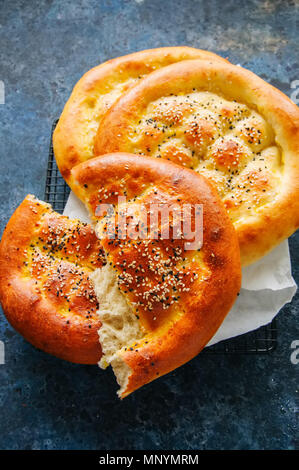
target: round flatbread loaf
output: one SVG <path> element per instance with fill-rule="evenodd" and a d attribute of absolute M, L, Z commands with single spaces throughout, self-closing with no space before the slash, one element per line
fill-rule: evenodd
<path fill-rule="evenodd" d="M 122 398 L 143 385 L 180 366 L 198 354 L 216 332 L 235 300 L 240 287 L 241 278 L 240 255 L 236 233 L 224 207 L 215 190 L 203 176 L 170 162 L 146 157 L 120 153 L 95 158 L 79 165 L 72 170 L 74 190 L 98 223 L 96 230 L 106 254 L 107 263 L 104 268 L 95 270 L 91 276 L 100 306 L 98 312 L 102 325 L 99 333 L 103 354 L 100 365 L 104 368 L 111 364 L 121 388 L 118 395 Z M 203 243 L 199 249 L 196 239 L 200 230 L 197 224 L 198 211 L 201 207 L 203 218 Z M 158 217 L 158 223 L 152 225 L 151 218 L 157 216 L 157 209 L 169 209 L 169 219 Z M 185 223 L 189 220 L 191 231 L 185 230 Z"/>
<path fill-rule="evenodd" d="M 141 79 L 153 71 L 173 63 L 187 59 L 206 59 L 226 62 L 226 60 L 213 53 L 188 47 L 167 47 L 155 49 L 146 50 L 110 60 L 88 71 L 77 83 L 64 109 L 54 133 L 53 140 L 54 152 L 59 169 L 62 175 L 72 188 L 72 182 L 70 172 L 73 166 L 94 157 L 94 139 L 100 122 L 107 111 L 111 106 L 124 92 Z"/>
<path fill-rule="evenodd" d="M 98 306 L 97 299 L 89 276 L 92 271 L 104 265 L 104 253 L 92 227 L 77 220 L 71 220 L 53 211 L 50 205 L 38 200 L 34 196 L 28 195 L 11 217 L 3 234 L 0 245 L 0 301 L 8 321 L 20 334 L 34 346 L 57 357 L 76 363 L 89 364 L 96 364 L 101 356 L 101 349 L 98 338 L 98 333 L 101 323 L 96 313 Z"/>
<path fill-rule="evenodd" d="M 256 261 L 298 228 L 299 222 L 299 109 L 289 98 L 251 72 L 241 67 L 218 61 L 191 60 L 174 64 L 152 73 L 122 96 L 106 114 L 99 127 L 95 142 L 95 153 L 126 152 L 170 160 L 183 166 L 191 168 L 205 176 L 213 183 L 223 201 L 238 234 L 243 265 Z"/>

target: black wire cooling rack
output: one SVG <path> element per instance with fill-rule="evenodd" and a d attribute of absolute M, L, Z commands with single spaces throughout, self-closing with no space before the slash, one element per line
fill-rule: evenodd
<path fill-rule="evenodd" d="M 225 341 L 220 342 L 203 350 L 202 354 L 258 354 L 269 353 L 275 349 L 277 342 L 277 329 L 275 318 L 271 323 L 256 330 Z M 49 152 L 45 192 L 45 200 L 52 205 L 53 209 L 60 213 L 63 212 L 70 190 L 61 175 L 57 167 L 54 155 L 52 143 L 52 135 L 58 121 L 55 121 L 52 127 L 51 140 Z"/>

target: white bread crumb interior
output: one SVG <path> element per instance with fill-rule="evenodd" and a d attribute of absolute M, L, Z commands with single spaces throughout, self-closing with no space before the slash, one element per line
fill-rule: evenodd
<path fill-rule="evenodd" d="M 119 397 L 125 390 L 127 385 L 131 370 L 121 358 L 118 353 L 122 349 L 129 346 L 143 336 L 137 319 L 125 297 L 118 287 L 117 275 L 113 268 L 108 264 L 96 270 L 89 275 L 94 287 L 99 304 L 98 314 L 102 325 L 98 333 L 103 355 L 98 365 L 104 369 L 111 365 L 117 381 L 121 388 L 118 392 Z"/>

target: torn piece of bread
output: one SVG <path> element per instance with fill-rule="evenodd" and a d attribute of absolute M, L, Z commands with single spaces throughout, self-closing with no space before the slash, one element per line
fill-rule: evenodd
<path fill-rule="evenodd" d="M 0 245 L 0 301 L 8 321 L 26 340 L 36 347 L 59 358 L 72 362 L 86 364 L 96 364 L 101 356 L 101 349 L 98 339 L 98 331 L 101 325 L 97 313 L 98 303 L 90 277 L 91 273 L 105 264 L 105 258 L 101 244 L 91 226 L 76 220 L 72 220 L 53 211 L 50 205 L 28 195 L 16 210 L 10 219 L 3 234 Z"/>
<path fill-rule="evenodd" d="M 97 155 L 94 151 L 94 139 L 99 125 L 105 114 L 121 95 L 153 71 L 177 62 L 189 59 L 202 59 L 226 62 L 226 60 L 214 53 L 189 47 L 165 47 L 145 50 L 113 59 L 93 68 L 84 75 L 75 86 L 70 97 L 63 110 L 53 136 L 53 144 L 56 161 L 62 176 L 72 188 L 72 180 L 71 169 L 76 165 Z"/>
<path fill-rule="evenodd" d="M 164 160 L 153 159 L 148 157 L 119 153 L 95 158 L 72 169 L 75 192 L 89 209 L 97 225 L 96 230 L 105 251 L 107 265 L 91 275 L 99 302 L 99 314 L 102 326 L 99 332 L 103 353 L 100 365 L 105 367 L 111 364 L 120 387 L 119 396 L 123 398 L 141 386 L 180 366 L 198 354 L 216 332 L 235 300 L 241 284 L 240 252 L 235 231 L 223 205 L 216 192 L 207 180 L 193 171 Z M 196 230 L 191 237 L 183 231 L 182 236 L 177 236 L 175 215 L 185 207 L 195 208 L 199 206 L 203 208 L 203 243 L 201 248 L 190 244 L 197 235 Z M 143 237 L 148 219 L 156 204 L 173 209 L 169 217 L 169 236 L 165 236 L 165 220 L 160 218 L 155 230 Z M 196 224 L 196 210 L 190 210 L 192 225 Z M 114 216 L 115 232 L 110 231 Z M 138 237 L 133 229 L 139 227 Z M 113 206 L 113 217 L 108 209 Z M 127 202 L 124 212 L 124 196 Z"/>

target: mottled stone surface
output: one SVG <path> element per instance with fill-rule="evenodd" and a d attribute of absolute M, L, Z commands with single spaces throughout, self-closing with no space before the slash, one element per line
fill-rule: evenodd
<path fill-rule="evenodd" d="M 116 385 L 111 372 L 103 372 L 92 366 L 79 366 L 60 361 L 34 349 L 12 330 L 2 315 L 0 319 L 0 340 L 5 342 L 6 363 L 0 367 L 0 448 L 13 449 L 290 449 L 296 448 L 296 376 L 299 366 L 290 363 L 291 342 L 299 338 L 296 316 L 298 305 L 298 296 L 278 314 L 279 337 L 277 351 L 265 356 L 200 356 L 185 366 L 139 391 L 121 403 L 116 397 Z M 188 45 L 209 49 L 247 67 L 290 95 L 292 81 L 299 78 L 298 32 L 296 28 L 299 12 L 298 1 L 251 1 L 143 0 L 21 1 L 0 2 L 0 79 L 5 83 L 6 103 L 0 106 L 0 154 L 1 164 L 0 181 L 0 228 L 1 234 L 7 219 L 28 192 L 43 198 L 50 128 L 53 119 L 58 116 L 74 84 L 86 70 L 107 59 L 146 48 L 170 45 Z M 298 256 L 298 236 L 294 235 L 290 240 L 294 277 L 299 281 Z"/>

